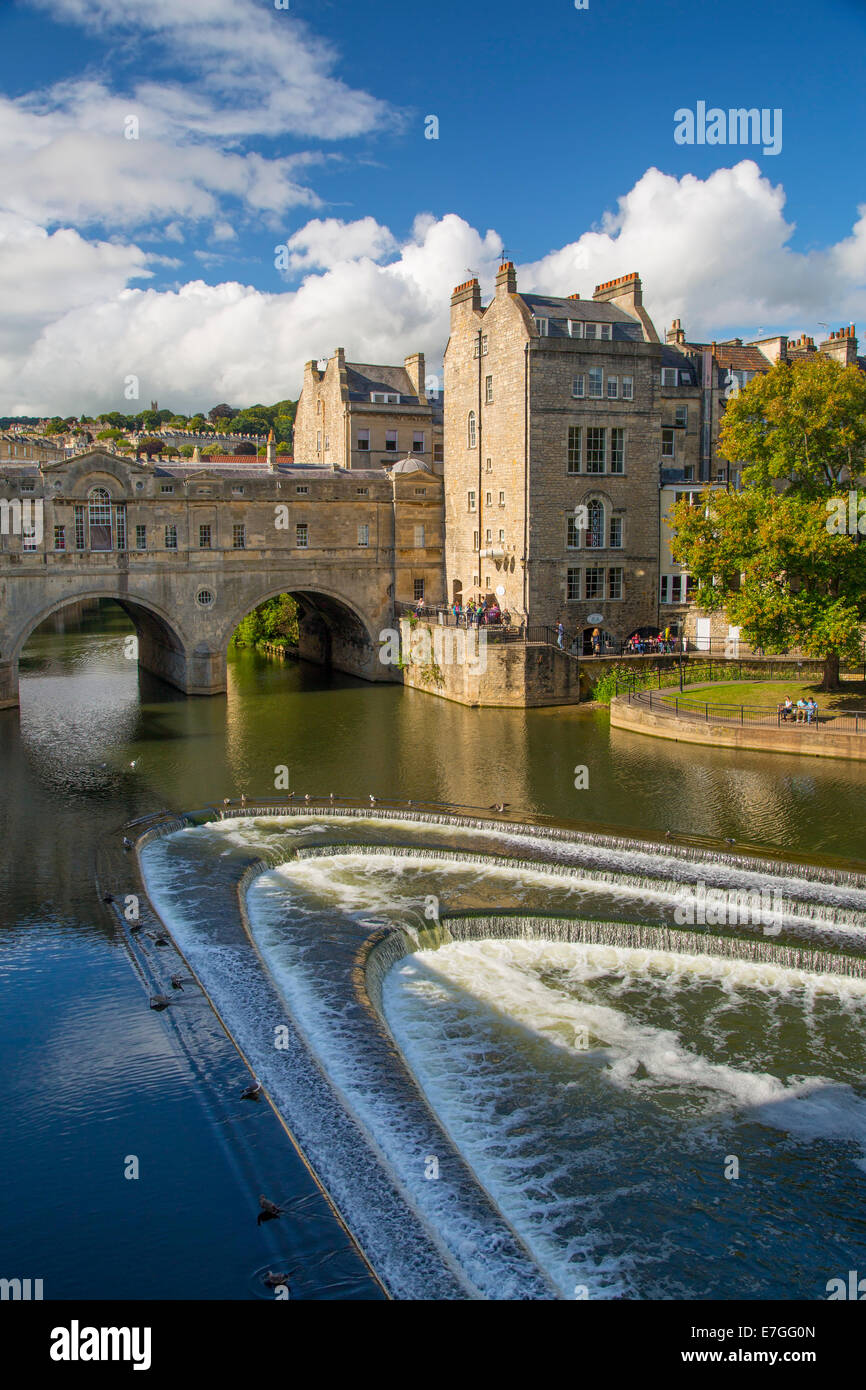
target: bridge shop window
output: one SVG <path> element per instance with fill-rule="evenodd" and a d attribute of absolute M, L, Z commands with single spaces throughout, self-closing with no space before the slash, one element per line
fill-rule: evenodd
<path fill-rule="evenodd" d="M 425 528 L 423 524 L 419 524 L 414 526 L 414 547 L 418 549 L 425 548 Z"/>
<path fill-rule="evenodd" d="M 309 487 L 306 485 L 298 485 L 296 488 L 296 494 L 309 494 Z"/>
<path fill-rule="evenodd" d="M 308 548 L 308 523 L 296 523 L 296 548 Z"/>
<path fill-rule="evenodd" d="M 385 435 L 385 449 L 389 452 L 397 452 L 398 448 L 398 434 L 397 430 L 386 430 Z"/>
<path fill-rule="evenodd" d="M 414 601 L 423 601 L 425 596 L 424 591 L 425 582 L 423 578 L 416 578 L 413 582 L 413 595 Z"/>
<path fill-rule="evenodd" d="M 113 549 L 112 536 L 112 511 L 110 495 L 105 488 L 95 487 L 88 492 L 88 514 L 89 548 L 94 551 L 106 551 Z"/>
<path fill-rule="evenodd" d="M 177 526 L 173 524 L 165 525 L 165 548 L 168 550 L 178 550 L 178 545 Z"/>
<path fill-rule="evenodd" d="M 116 549 L 124 552 L 127 548 L 127 511 L 125 503 L 118 503 L 115 508 L 115 537 Z"/>
<path fill-rule="evenodd" d="M 246 548 L 246 525 L 243 523 L 233 523 L 233 549 L 240 550 Z"/>
<path fill-rule="evenodd" d="M 580 569 L 576 567 L 569 567 L 567 570 L 566 595 L 567 600 L 574 601 L 580 599 Z"/>
<path fill-rule="evenodd" d="M 369 496 L 369 487 L 359 487 L 355 490 L 358 496 Z"/>
<path fill-rule="evenodd" d="M 170 495 L 174 493 L 174 488 L 173 484 L 160 484 L 160 490 L 161 494 L 166 494 Z"/>
<path fill-rule="evenodd" d="M 609 546 L 612 548 L 622 548 L 623 544 L 623 521 L 622 517 L 613 516 L 610 520 L 609 527 Z"/>
<path fill-rule="evenodd" d="M 137 524 L 135 528 L 136 536 L 136 550 L 146 550 L 147 546 L 147 526 L 142 524 Z"/>
<path fill-rule="evenodd" d="M 61 525 L 54 526 L 54 551 L 65 552 L 66 550 L 65 526 Z"/>
<path fill-rule="evenodd" d="M 211 533 L 211 524 L 199 524 L 199 548 L 206 549 L 210 549 L 212 540 Z"/>
<path fill-rule="evenodd" d="M 365 548 L 369 546 L 369 525 L 365 523 L 358 525 L 357 532 L 357 543 L 359 547 Z"/>
<path fill-rule="evenodd" d="M 620 566 L 608 569 L 608 598 L 612 600 L 620 600 L 623 596 L 623 570 Z"/>
<path fill-rule="evenodd" d="M 626 400 L 634 400 L 634 378 L 630 376 L 623 376 L 621 384 L 622 388 L 622 398 Z"/>
<path fill-rule="evenodd" d="M 240 496 L 244 495 L 245 491 L 244 486 L 240 485 L 235 485 L 231 487 L 231 492 L 233 496 Z"/>
<path fill-rule="evenodd" d="M 413 454 L 419 454 L 425 452 L 425 435 L 423 431 L 415 431 L 413 434 Z"/>
<path fill-rule="evenodd" d="M 357 449 L 360 451 L 369 451 L 370 447 L 370 429 L 359 429 L 357 432 Z"/>
<path fill-rule="evenodd" d="M 203 608 L 207 608 L 213 605 L 215 600 L 215 596 L 212 591 L 204 588 L 198 591 L 196 595 L 196 603 Z"/>

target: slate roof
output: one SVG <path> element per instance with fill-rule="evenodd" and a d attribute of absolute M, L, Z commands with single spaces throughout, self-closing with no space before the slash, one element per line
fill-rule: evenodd
<path fill-rule="evenodd" d="M 523 293 L 520 297 L 534 316 L 549 318 L 548 337 L 571 337 L 566 324 L 569 319 L 599 323 L 608 322 L 613 325 L 612 340 L 644 341 L 643 328 L 640 322 L 612 303 L 589 300 L 563 298 Z"/>
<path fill-rule="evenodd" d="M 420 404 L 411 380 L 405 368 L 396 366 L 359 364 L 346 362 L 347 385 L 350 400 L 370 400 L 370 393 L 374 391 L 378 392 L 399 393 L 401 397 L 401 404 Z"/>

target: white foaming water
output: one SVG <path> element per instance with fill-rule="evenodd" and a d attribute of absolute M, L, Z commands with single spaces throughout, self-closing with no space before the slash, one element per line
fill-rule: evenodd
<path fill-rule="evenodd" d="M 767 1070 L 704 1056 L 673 1030 L 634 1019 L 625 1007 L 595 1001 L 593 986 L 601 979 L 620 981 L 606 993 L 624 996 L 639 986 L 674 1003 L 695 986 L 721 989 L 741 1010 L 753 996 L 778 999 L 810 1011 L 819 998 L 849 1014 L 852 1029 L 866 1022 L 866 982 L 834 976 L 812 977 L 803 972 L 744 961 L 562 943 L 498 940 L 460 943 L 415 954 L 396 965 L 385 979 L 383 1003 L 388 1024 L 440 1118 L 498 1204 L 566 1297 L 580 1284 L 595 1298 L 634 1292 L 641 1286 L 641 1265 L 653 1263 L 654 1256 L 634 1243 L 613 1260 L 593 1231 L 616 1219 L 615 1211 L 593 1202 L 591 1168 L 622 1162 L 624 1187 L 630 1189 L 626 1145 L 615 1155 L 623 1124 L 633 1122 L 648 1134 L 646 1106 L 658 1105 L 681 1126 L 684 1146 L 707 1145 L 708 1121 L 727 1129 L 741 1115 L 801 1140 L 845 1141 L 866 1148 L 866 1103 L 846 1084 L 814 1073 L 784 1080 Z M 585 1086 L 610 1110 L 610 1127 L 580 1107 L 562 1103 L 564 1089 Z M 569 1169 L 581 1176 L 576 1190 L 569 1180 Z"/>
<path fill-rule="evenodd" d="M 837 976 L 819 977 L 756 962 L 592 946 L 498 941 L 457 944 L 403 960 L 386 978 L 383 998 L 388 1023 L 440 1120 L 514 1229 L 566 1297 L 580 1284 L 594 1296 L 701 1297 L 678 1267 L 690 1268 L 665 1227 L 635 1231 L 649 1205 L 665 1206 L 659 1177 L 646 1155 L 663 1154 L 665 1171 L 685 1156 L 698 1169 L 711 1142 L 738 1153 L 730 1130 L 742 1121 L 760 1132 L 777 1131 L 781 1142 L 866 1144 L 866 1106 L 851 1089 L 851 1077 L 828 1042 L 828 1030 L 864 1017 L 866 981 Z M 473 862 L 355 853 L 289 862 L 255 880 L 247 895 L 251 929 L 294 1019 L 346 1108 L 359 1121 L 423 1220 L 433 1227 L 476 1287 L 489 1296 L 520 1296 L 494 1251 L 474 1248 L 472 1231 L 423 1177 L 417 1127 L 400 1097 L 388 1094 L 361 1047 L 347 1008 L 347 963 L 354 948 L 380 920 L 425 926 L 424 897 L 441 893 L 448 909 L 486 905 L 572 911 L 586 891 L 618 897 L 616 886 L 570 881 L 543 869 Z M 309 822 L 235 820 L 189 833 L 246 851 L 273 850 L 280 840 L 344 828 L 349 817 L 325 825 L 319 816 Z M 762 1031 L 790 1027 L 784 1009 L 795 1011 L 799 1042 L 792 1065 L 783 1047 L 764 1047 Z M 206 949 L 206 917 L 171 929 Z M 327 1166 L 327 1153 L 316 1151 L 317 1128 L 308 1116 L 303 1126 L 313 1166 Z M 406 828 L 427 838 L 430 827 L 407 820 Z M 258 1026 L 243 1029 L 252 1056 Z M 755 1024 L 737 1033 L 744 1008 Z M 683 1178 L 683 1207 L 694 1196 Z M 661 856 L 645 856 L 658 873 Z M 349 1215 L 352 1192 L 340 1196 Z M 434 827 L 454 840 L 454 827 Z M 523 851 L 531 837 L 513 837 Z"/>

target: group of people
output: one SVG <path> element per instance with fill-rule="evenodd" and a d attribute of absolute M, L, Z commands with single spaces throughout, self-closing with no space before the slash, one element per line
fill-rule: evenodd
<path fill-rule="evenodd" d="M 488 605 L 480 598 L 476 603 L 470 600 L 464 605 L 457 601 L 452 604 L 451 611 L 457 626 L 476 627 L 493 625 L 506 624 L 510 621 L 510 615 L 502 611 L 496 601 Z"/>
<path fill-rule="evenodd" d="M 805 697 L 801 696 L 795 704 L 790 697 L 786 696 L 784 700 L 778 707 L 781 719 L 786 722 L 791 718 L 796 722 L 804 722 L 808 723 L 817 722 L 818 714 L 818 706 L 813 697 Z"/>
<path fill-rule="evenodd" d="M 671 631 L 669 627 L 655 635 L 642 636 L 638 633 L 633 634 L 625 644 L 624 651 L 628 654 L 671 654 L 679 649 L 679 640 Z"/>

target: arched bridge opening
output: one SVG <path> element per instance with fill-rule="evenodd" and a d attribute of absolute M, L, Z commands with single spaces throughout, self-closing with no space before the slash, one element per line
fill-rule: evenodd
<path fill-rule="evenodd" d="M 374 633 L 365 618 L 344 598 L 321 590 L 301 587 L 284 587 L 275 592 L 267 593 L 237 616 L 226 636 L 226 646 L 241 620 L 281 594 L 288 594 L 297 606 L 297 651 L 300 659 L 370 680 L 389 679 L 389 672 L 379 661 L 378 630 Z"/>

